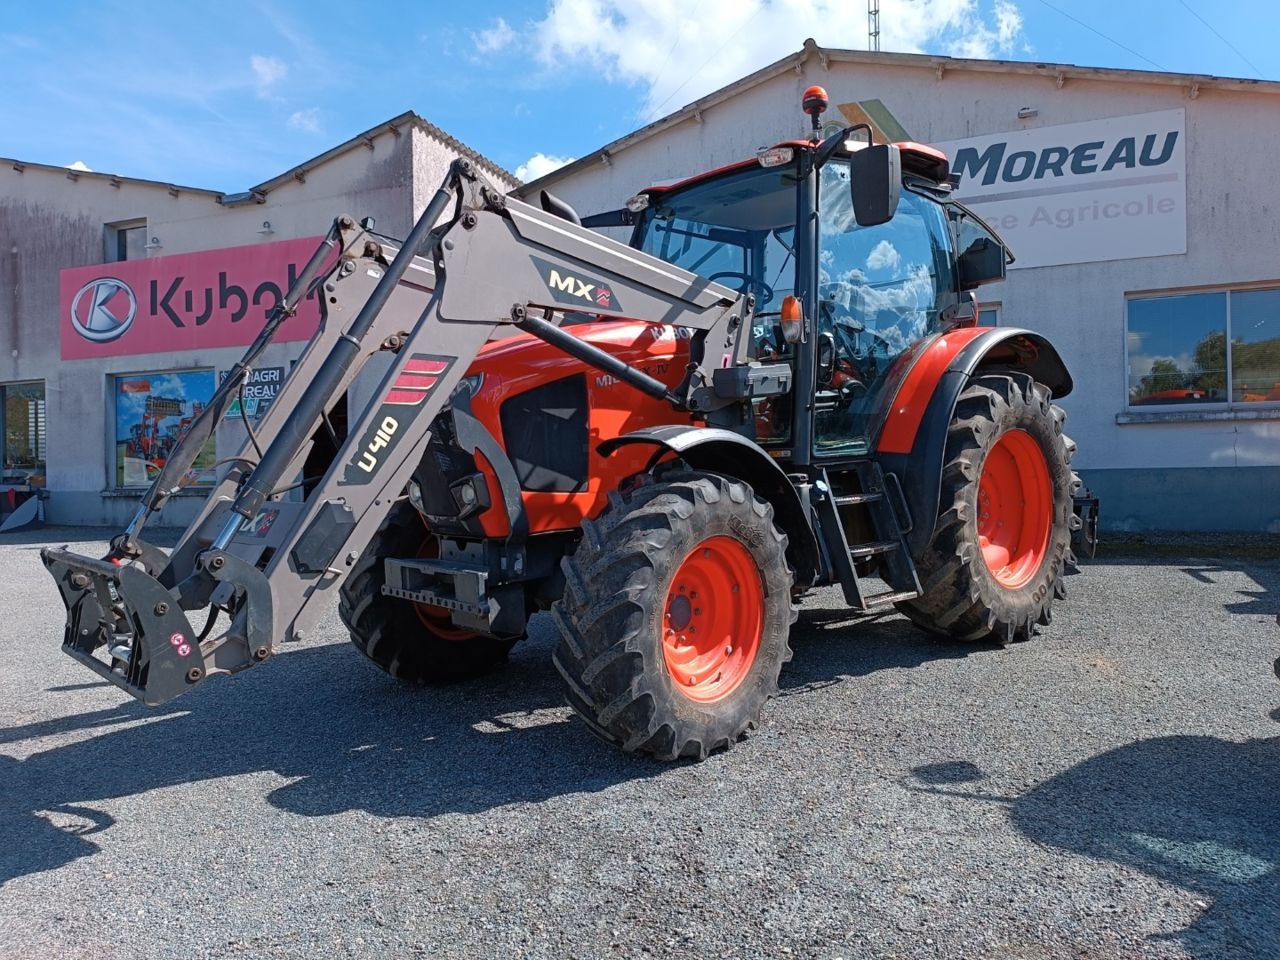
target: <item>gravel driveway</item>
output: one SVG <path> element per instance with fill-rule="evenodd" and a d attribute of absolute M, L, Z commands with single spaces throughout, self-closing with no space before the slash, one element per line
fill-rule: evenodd
<path fill-rule="evenodd" d="M 664 765 L 622 756 L 597 743 L 562 705 L 549 620 L 541 617 L 502 673 L 443 691 L 404 689 L 376 671 L 348 646 L 335 614 L 309 642 L 238 678 L 211 681 L 162 710 L 143 709 L 59 652 L 63 611 L 36 553 L 40 544 L 101 533 L 58 530 L 0 538 L 0 645 L 7 653 L 0 675 L 0 958 L 382 957 L 936 957 L 951 958 L 1280 957 L 1280 693 L 1271 663 L 1280 653 L 1280 556 L 1233 560 L 1102 555 L 1072 580 L 1046 635 L 1010 649 L 936 644 L 896 616 L 853 621 L 829 589 L 806 600 L 782 690 L 758 736 L 701 764 Z"/>

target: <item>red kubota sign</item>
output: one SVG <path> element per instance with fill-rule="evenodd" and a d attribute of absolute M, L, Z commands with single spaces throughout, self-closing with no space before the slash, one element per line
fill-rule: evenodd
<path fill-rule="evenodd" d="M 67 269 L 60 271 L 60 314 L 61 358 L 71 360 L 248 345 L 261 329 L 267 312 L 281 299 L 323 238 L 318 237 Z M 319 326 L 319 309 L 313 297 L 301 303 L 296 315 L 282 324 L 275 338 L 278 342 L 308 340 Z"/>

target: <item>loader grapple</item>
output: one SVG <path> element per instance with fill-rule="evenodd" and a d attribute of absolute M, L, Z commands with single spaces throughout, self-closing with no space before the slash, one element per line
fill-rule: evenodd
<path fill-rule="evenodd" d="M 67 654 L 151 707 L 168 701 L 204 677 L 205 665 L 196 636 L 183 612 L 174 605 L 169 591 L 140 567 L 87 558 L 61 549 L 45 548 L 41 553 L 42 561 L 53 576 L 69 613 L 62 647 Z"/>

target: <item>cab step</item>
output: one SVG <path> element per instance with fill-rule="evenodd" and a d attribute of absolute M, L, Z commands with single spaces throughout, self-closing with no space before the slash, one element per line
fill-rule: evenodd
<path fill-rule="evenodd" d="M 831 575 L 841 583 L 846 601 L 854 610 L 869 611 L 919 597 L 921 587 L 904 535 L 911 527 L 910 513 L 896 476 L 885 475 L 875 460 L 856 461 L 833 478 L 825 469 L 814 487 L 814 506 L 818 515 L 822 543 Z M 849 543 L 849 530 L 868 532 L 875 538 Z"/>

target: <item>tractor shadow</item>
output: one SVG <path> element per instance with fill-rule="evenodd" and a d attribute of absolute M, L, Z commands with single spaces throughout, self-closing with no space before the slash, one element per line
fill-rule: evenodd
<path fill-rule="evenodd" d="M 1009 803 L 1014 826 L 1035 843 L 1135 869 L 1204 898 L 1204 910 L 1188 927 L 1155 935 L 1157 940 L 1178 940 L 1193 957 L 1280 959 L 1280 736 L 1236 742 L 1209 736 L 1176 735 L 1137 741 L 1092 757 L 1013 799 L 983 790 L 984 773 L 974 765 L 963 761 L 927 765 L 913 771 L 916 789 L 973 800 Z M 1280 709 L 1271 716 L 1280 721 Z"/>
<path fill-rule="evenodd" d="M 792 631 L 793 659 L 784 667 L 780 680 L 781 695 L 786 696 L 811 691 L 884 670 L 915 668 L 934 661 L 960 659 L 981 652 L 1002 650 L 995 642 L 960 643 L 935 637 L 912 624 L 902 615 L 892 612 L 876 614 L 854 614 L 846 607 L 805 605 Z"/>
<path fill-rule="evenodd" d="M 104 807 L 121 798 L 138 798 L 138 816 L 145 816 L 147 793 L 169 787 L 266 771 L 294 781 L 270 791 L 266 801 L 284 811 L 310 817 L 360 810 L 374 816 L 430 818 L 449 813 L 475 813 L 514 803 L 534 803 L 565 795 L 594 793 L 624 782 L 652 778 L 672 768 L 667 764 L 623 754 L 597 741 L 564 705 L 561 682 L 550 661 L 552 640 L 545 626 L 515 650 L 510 666 L 487 677 L 453 687 L 416 689 L 397 684 L 368 665 L 345 643 L 298 649 L 236 679 L 215 678 L 172 705 L 154 710 L 126 700 L 107 708 L 0 728 L 0 747 L 78 732 L 80 740 L 18 758 L 0 755 L 0 886 L 14 878 L 60 867 L 99 851 L 95 837 L 116 823 Z M 965 652 L 933 642 L 899 617 L 850 619 L 845 611 L 818 610 L 805 614 L 796 628 L 797 654 L 783 675 L 784 695 L 801 693 L 881 669 L 908 666 Z M 47 692 L 74 697 L 95 684 L 73 683 Z"/>
<path fill-rule="evenodd" d="M 455 687 L 416 689 L 397 684 L 365 663 L 346 643 L 300 649 L 239 678 L 216 678 L 171 706 L 151 710 L 131 700 L 110 708 L 0 729 L 0 746 L 78 731 L 83 739 L 18 759 L 0 754 L 0 885 L 26 874 L 54 869 L 98 851 L 94 836 L 115 824 L 103 801 L 140 798 L 134 809 L 144 818 L 148 791 L 267 770 L 294 781 L 272 790 L 265 799 L 276 808 L 308 817 L 360 809 L 378 817 L 432 817 L 447 813 L 471 813 L 513 803 L 536 802 L 567 794 L 596 792 L 625 781 L 652 777 L 667 768 L 663 763 L 623 755 L 595 740 L 564 708 L 560 682 L 550 662 L 550 645 L 545 639 L 528 644 L 509 667 L 485 678 Z"/>

